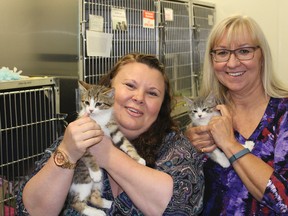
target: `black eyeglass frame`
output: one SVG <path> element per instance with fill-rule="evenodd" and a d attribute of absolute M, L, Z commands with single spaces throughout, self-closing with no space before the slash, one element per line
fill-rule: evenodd
<path fill-rule="evenodd" d="M 244 61 L 253 59 L 254 58 L 254 54 L 257 49 L 261 47 L 258 45 L 256 46 L 243 47 L 232 50 L 226 49 L 218 49 L 212 50 L 211 49 L 210 54 L 215 62 L 228 62 L 230 59 L 232 53 L 234 54 L 236 58 L 240 61 Z M 238 58 L 238 56 L 234 53 L 238 50 L 244 49 L 247 48 L 252 48 L 253 50 L 253 56 L 251 58 L 247 59 L 243 59 L 243 60 Z M 221 50 L 229 51 L 229 56 L 227 60 L 223 61 L 217 61 L 215 58 L 216 51 L 218 51 Z"/>

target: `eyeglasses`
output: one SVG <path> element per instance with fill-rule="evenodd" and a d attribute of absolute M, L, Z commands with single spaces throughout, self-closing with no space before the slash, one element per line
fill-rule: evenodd
<path fill-rule="evenodd" d="M 239 48 L 234 50 L 222 49 L 211 50 L 210 53 L 212 56 L 214 61 L 217 62 L 225 62 L 229 61 L 231 54 L 233 53 L 238 60 L 241 61 L 250 60 L 254 58 L 254 52 L 259 48 L 260 48 L 259 46 L 256 46 L 252 47 L 245 47 Z"/>

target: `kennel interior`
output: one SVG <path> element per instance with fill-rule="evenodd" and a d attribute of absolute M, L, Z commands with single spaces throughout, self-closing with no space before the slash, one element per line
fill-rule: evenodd
<path fill-rule="evenodd" d="M 15 197 L 20 183 L 30 174 L 35 162 L 40 158 L 44 151 L 59 135 L 61 124 L 63 119 L 59 113 L 59 87 L 56 79 L 47 77 L 43 78 L 30 78 L 22 80 L 12 81 L 1 81 L 0 84 L 0 216 L 10 216 L 15 215 Z"/>

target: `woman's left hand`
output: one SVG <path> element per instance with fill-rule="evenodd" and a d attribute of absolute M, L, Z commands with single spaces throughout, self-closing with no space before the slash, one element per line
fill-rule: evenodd
<path fill-rule="evenodd" d="M 103 166 L 108 165 L 109 161 L 109 157 L 114 154 L 112 153 L 114 150 L 118 151 L 118 149 L 114 146 L 110 137 L 104 136 L 103 135 L 103 139 L 96 145 L 92 146 L 89 150 L 94 157 L 96 161 L 96 162 L 100 167 L 105 168 L 105 167 Z"/>
<path fill-rule="evenodd" d="M 237 143 L 237 142 L 234 135 L 233 125 L 233 121 L 230 113 L 226 105 L 217 105 L 217 109 L 221 112 L 221 116 L 217 116 L 212 118 L 209 123 L 209 127 L 211 135 L 212 135 L 216 145 L 224 151 L 224 149 L 233 143 Z"/>

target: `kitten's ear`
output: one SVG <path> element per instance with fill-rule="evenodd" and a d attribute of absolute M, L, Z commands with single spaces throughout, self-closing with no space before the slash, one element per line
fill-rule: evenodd
<path fill-rule="evenodd" d="M 212 90 L 206 98 L 206 101 L 211 102 L 211 103 L 216 102 L 216 98 L 214 92 L 213 94 Z"/>
<path fill-rule="evenodd" d="M 110 88 L 108 88 L 107 91 L 104 92 L 104 94 L 111 98 L 114 98 L 115 89 L 112 87 Z"/>
<path fill-rule="evenodd" d="M 213 92 L 210 92 L 206 99 L 208 102 L 218 104 L 223 104 L 223 102 L 218 98 L 217 98 Z"/>
<path fill-rule="evenodd" d="M 79 90 L 85 92 L 90 88 L 90 84 L 87 83 L 83 81 L 79 80 L 78 82 Z"/>
<path fill-rule="evenodd" d="M 189 105 L 190 105 L 194 103 L 194 100 L 191 98 L 184 96 L 183 97 L 185 100 L 188 106 Z"/>

